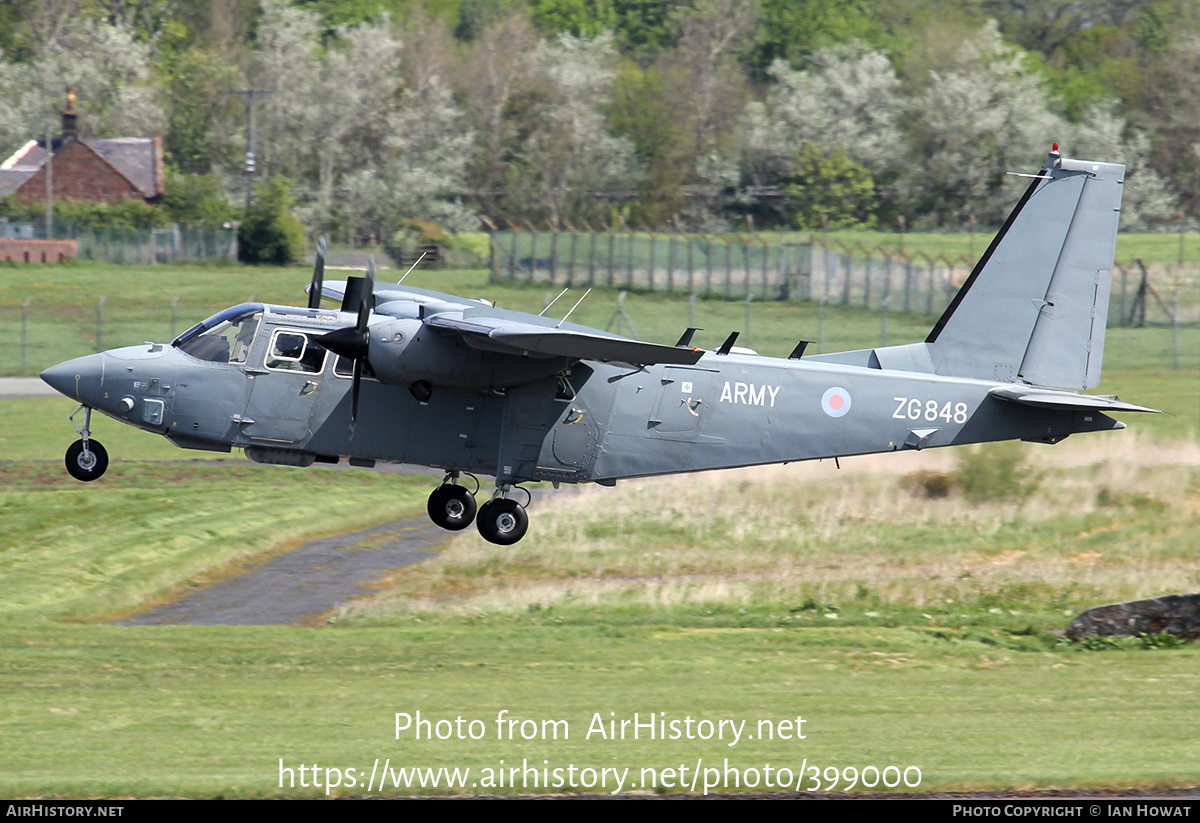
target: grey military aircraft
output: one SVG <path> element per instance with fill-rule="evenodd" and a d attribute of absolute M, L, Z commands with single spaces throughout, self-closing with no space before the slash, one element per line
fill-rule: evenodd
<path fill-rule="evenodd" d="M 80 406 L 70 418 L 81 436 L 66 452 L 67 470 L 82 481 L 103 475 L 108 456 L 89 431 L 92 410 L 159 435 L 184 448 L 226 452 L 240 447 L 252 461 L 301 467 L 344 460 L 357 467 L 385 461 L 433 466 L 446 474 L 428 498 L 428 514 L 439 527 L 459 531 L 474 522 L 485 539 L 504 546 L 522 539 L 528 527 L 523 482 L 616 484 L 617 479 L 1014 439 L 1054 444 L 1074 433 L 1125 428 L 1110 413 L 1155 411 L 1107 396 L 1082 394 L 1100 379 L 1124 166 L 1061 158 L 1056 145 L 993 241 L 924 342 L 802 357 L 804 342 L 782 360 L 734 348 L 735 332 L 714 352 L 693 348 L 689 328 L 674 346 L 641 342 L 560 320 L 499 309 L 488 302 L 376 281 L 373 264 L 365 276 L 324 283 L 322 241 L 305 308 L 245 303 L 207 318 L 167 345 L 152 343 L 85 356 L 47 369 L 40 377 Z M 497 490 L 481 507 L 462 478 L 493 475 Z M 341 301 L 339 309 L 321 307 L 322 297 Z"/>

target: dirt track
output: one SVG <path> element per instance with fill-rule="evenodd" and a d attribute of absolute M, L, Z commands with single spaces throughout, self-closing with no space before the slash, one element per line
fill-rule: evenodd
<path fill-rule="evenodd" d="M 202 625 L 283 625 L 304 622 L 365 592 L 364 586 L 391 570 L 416 563 L 430 556 L 433 548 L 453 535 L 434 526 L 424 515 L 345 535 L 314 541 L 277 557 L 262 566 L 247 566 L 245 573 L 150 611 L 119 622 L 123 625 L 197 624 Z"/>

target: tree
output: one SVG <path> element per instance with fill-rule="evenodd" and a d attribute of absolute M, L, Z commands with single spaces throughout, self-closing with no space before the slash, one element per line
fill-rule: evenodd
<path fill-rule="evenodd" d="M 910 207 L 933 218 L 938 225 L 962 225 L 971 215 L 982 224 L 999 225 L 1019 193 L 1019 187 L 1006 172 L 1028 170 L 1032 162 L 1043 157 L 1054 137 L 1066 133 L 1066 121 L 1051 109 L 1042 77 L 1021 50 L 1003 43 L 996 24 L 990 21 L 976 38 L 962 45 L 954 68 L 932 74 L 927 89 L 915 100 L 914 111 L 918 119 L 913 132 L 913 161 L 901 184 Z"/>
<path fill-rule="evenodd" d="M 602 111 L 611 97 L 612 65 L 616 61 L 610 35 L 591 39 L 563 35 L 556 42 L 542 47 L 540 60 L 543 77 L 548 84 L 548 97 L 536 107 L 523 149 L 505 174 L 505 184 L 515 201 L 531 203 L 526 213 L 558 224 L 565 220 L 606 220 L 609 206 L 595 198 L 592 192 L 635 187 L 640 176 L 631 143 L 608 132 Z"/>
<path fill-rule="evenodd" d="M 241 110 L 231 92 L 239 88 L 241 81 L 236 67 L 230 65 L 218 54 L 203 48 L 194 48 L 183 52 L 162 71 L 166 75 L 164 94 L 167 110 L 167 131 L 164 142 L 164 150 L 169 161 L 185 174 L 208 174 L 225 159 L 235 154 L 236 130 L 233 125 Z"/>
<path fill-rule="evenodd" d="M 853 161 L 843 149 L 828 151 L 812 143 L 806 143 L 796 155 L 792 174 L 785 182 L 783 192 L 788 201 L 788 209 L 794 225 L 800 228 L 815 229 L 873 225 L 876 201 L 874 184 L 869 171 L 862 165 Z"/>
<path fill-rule="evenodd" d="M 289 211 L 293 203 L 290 191 L 290 183 L 285 177 L 277 176 L 257 186 L 257 196 L 238 230 L 238 258 L 243 262 L 254 264 L 288 265 L 302 258 L 304 250 L 304 234 L 299 222 Z"/>
<path fill-rule="evenodd" d="M 65 88 L 74 88 L 77 94 L 80 130 L 87 136 L 141 136 L 161 133 L 164 123 L 163 113 L 157 104 L 150 71 L 151 56 L 150 47 L 136 41 L 129 29 L 77 18 L 63 22 L 57 34 L 43 43 L 39 55 L 30 63 L 0 63 L 0 145 L 18 146 L 32 135 L 43 134 L 48 127 L 58 131 L 59 114 L 65 101 Z"/>

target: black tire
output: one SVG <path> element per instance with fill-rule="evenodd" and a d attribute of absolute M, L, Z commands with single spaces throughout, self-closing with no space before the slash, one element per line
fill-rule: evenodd
<path fill-rule="evenodd" d="M 66 452 L 65 461 L 66 468 L 70 475 L 80 481 L 89 482 L 97 479 L 105 473 L 108 465 L 108 456 L 106 450 L 98 441 L 91 439 L 88 445 L 88 451 L 85 455 L 83 441 L 79 440 L 72 444 Z"/>
<path fill-rule="evenodd" d="M 432 521 L 438 526 L 447 530 L 456 531 L 467 528 L 476 517 L 477 505 L 475 498 L 465 487 L 447 483 L 435 489 L 428 498 L 427 511 Z"/>
<path fill-rule="evenodd" d="M 476 521 L 478 530 L 485 540 L 498 545 L 512 545 L 522 539 L 528 528 L 528 517 L 524 509 L 515 500 L 497 498 L 489 501 L 480 508 Z"/>

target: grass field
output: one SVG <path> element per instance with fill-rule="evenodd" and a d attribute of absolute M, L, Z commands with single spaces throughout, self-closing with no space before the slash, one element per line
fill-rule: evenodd
<path fill-rule="evenodd" d="M 165 342 L 214 312 L 250 299 L 294 305 L 302 302 L 310 273 L 303 269 L 194 267 L 165 270 L 161 267 L 79 266 L 65 267 L 22 266 L 0 270 L 0 374 L 21 374 L 25 348 L 24 373 L 34 374 L 50 365 L 103 348 L 133 345 L 149 340 Z M 831 305 L 768 301 L 750 303 L 748 326 L 746 304 L 740 300 L 698 299 L 689 315 L 688 302 L 677 297 L 649 293 L 629 295 L 623 306 L 637 338 L 672 343 L 687 325 L 702 327 L 694 341 L 701 347 L 716 348 L 733 329 L 742 333 L 738 341 L 771 356 L 786 356 L 801 338 L 815 341 L 813 350 L 834 351 L 923 340 L 937 317 L 891 311 L 885 319 L 876 311 Z M 1200 326 L 1182 326 L 1176 339 L 1170 327 L 1109 328 L 1105 364 L 1107 372 L 1200 370 Z M 544 284 L 490 283 L 484 270 L 413 272 L 406 283 L 470 297 L 488 297 L 501 307 L 537 313 L 561 290 Z M 618 291 L 597 288 L 572 315 L 572 321 L 629 335 L 630 327 L 617 314 Z M 565 297 L 549 311 L 560 318 L 570 306 Z M 22 304 L 30 299 L 23 348 L 22 344 Z"/>
<path fill-rule="evenodd" d="M 505 550 L 466 532 L 421 566 L 402 570 L 314 627 L 121 627 L 105 624 L 313 537 L 367 526 L 422 511 L 431 481 L 357 470 L 262 468 L 232 456 L 179 451 L 162 440 L 101 418 L 95 425 L 115 462 L 104 480 L 82 486 L 60 469 L 73 403 L 52 399 L 0 400 L 0 796 L 323 796 L 309 766 L 340 795 L 543 792 L 612 790 L 681 791 L 714 779 L 722 790 L 766 789 L 767 768 L 789 770 L 789 788 L 863 791 L 862 781 L 920 768 L 920 790 L 1200 786 L 1200 675 L 1196 648 L 1161 637 L 1073 644 L 1056 635 L 1081 608 L 1113 600 L 1199 590 L 1195 542 L 1200 511 L 1200 386 L 1194 329 L 1182 371 L 1161 368 L 1163 337 L 1153 329 L 1109 332 L 1103 390 L 1173 414 L 1129 417 L 1130 431 L 1073 437 L 1059 446 L 938 451 L 629 482 L 612 489 L 564 490 L 535 505 L 527 539 Z M 181 328 L 209 311 L 248 298 L 294 301 L 306 273 L 199 269 L 178 272 Z M 158 272 L 96 270 L 98 282 L 142 313 L 130 341 L 163 336 Z M 755 347 L 779 355 L 815 327 L 815 307 L 762 306 L 750 329 Z M 687 321 L 686 302 L 639 295 L 625 304 L 643 338 L 671 341 Z M 429 274 L 417 285 L 500 296 L 501 306 L 541 309 L 544 287 L 491 287 L 476 273 Z M 881 328 L 878 314 L 829 309 L 824 318 L 826 349 L 871 345 Z M 596 724 L 632 719 L 636 712 L 696 732 L 673 739 L 600 736 Z M 743 305 L 701 300 L 695 311 L 710 346 L 743 323 Z M 43 357 L 73 357 L 95 342 L 69 324 L 45 329 Z M 40 269 L 45 292 L 83 313 L 96 292 Z M 889 342 L 924 338 L 929 318 L 891 316 Z M 605 326 L 616 296 L 600 293 L 579 308 L 581 322 Z M 396 714 L 418 713 L 447 739 L 422 739 L 396 728 Z M 398 774 L 400 767 L 470 768 L 459 776 Z M 4 273 L 0 304 L 7 306 L 35 279 L 13 286 Z M 364 785 L 387 761 L 389 783 Z M 723 737 L 699 738 L 707 720 Z"/>

